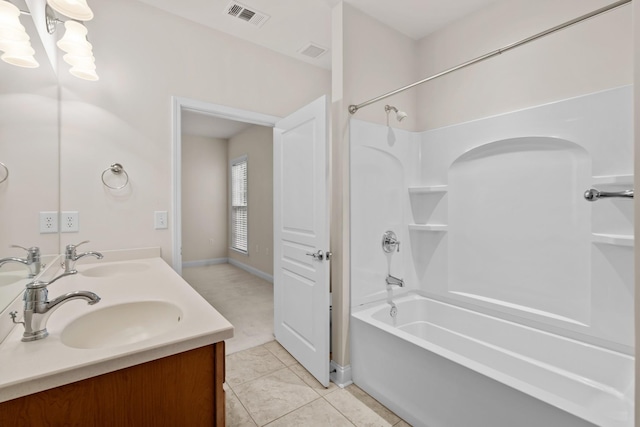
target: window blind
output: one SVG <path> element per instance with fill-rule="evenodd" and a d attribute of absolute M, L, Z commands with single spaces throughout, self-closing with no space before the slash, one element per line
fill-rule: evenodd
<path fill-rule="evenodd" d="M 231 226 L 232 248 L 244 252 L 248 252 L 248 178 L 247 158 L 242 158 L 232 162 L 231 171 Z"/>

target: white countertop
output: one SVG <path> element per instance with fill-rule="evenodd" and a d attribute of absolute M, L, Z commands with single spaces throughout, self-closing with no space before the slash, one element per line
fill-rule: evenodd
<path fill-rule="evenodd" d="M 0 402 L 9 400 L 55 387 L 222 341 L 233 336 L 233 326 L 159 257 L 124 260 L 128 257 L 115 253 L 111 256 L 105 252 L 105 260 L 89 263 L 79 261 L 76 267 L 78 274 L 60 279 L 48 287 L 50 300 L 70 291 L 90 291 L 100 295 L 101 301 L 97 304 L 89 306 L 85 300 L 69 301 L 56 310 L 49 319 L 47 325 L 49 336 L 42 340 L 31 342 L 22 342 L 23 325 L 16 325 L 0 346 Z M 99 348 L 80 349 L 67 346 L 61 341 L 61 333 L 67 325 L 82 315 L 114 305 L 138 301 L 167 301 L 181 308 L 182 316 L 176 326 L 153 337 L 135 343 Z M 112 271 L 104 277 L 90 277 L 84 274 L 94 267 L 111 265 Z M 116 273 L 119 265 L 126 273 Z M 135 264 L 136 268 L 127 268 L 126 264 Z M 100 334 L 99 327 L 94 333 Z"/>

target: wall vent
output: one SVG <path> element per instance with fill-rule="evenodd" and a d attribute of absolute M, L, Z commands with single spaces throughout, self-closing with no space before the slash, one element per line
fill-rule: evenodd
<path fill-rule="evenodd" d="M 301 54 L 312 58 L 317 58 L 326 52 L 328 49 L 313 43 L 308 43 L 310 44 L 306 45 L 299 50 L 297 51 Z"/>
<path fill-rule="evenodd" d="M 244 5 L 238 2 L 232 1 L 226 6 L 225 10 L 225 14 L 235 18 L 240 19 L 253 25 L 257 27 L 261 27 L 270 17 L 270 16 L 258 11 L 251 9 Z"/>

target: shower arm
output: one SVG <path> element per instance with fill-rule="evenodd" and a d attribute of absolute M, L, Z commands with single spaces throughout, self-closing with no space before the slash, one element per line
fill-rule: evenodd
<path fill-rule="evenodd" d="M 348 108 L 349 113 L 353 115 L 360 109 L 374 103 L 410 89 L 414 87 L 458 70 L 483 61 L 530 42 L 591 18 L 619 7 L 631 2 L 633 0 L 621 0 L 611 4 L 546 30 L 483 55 L 416 82 L 406 86 L 387 93 L 357 105 L 350 105 Z"/>

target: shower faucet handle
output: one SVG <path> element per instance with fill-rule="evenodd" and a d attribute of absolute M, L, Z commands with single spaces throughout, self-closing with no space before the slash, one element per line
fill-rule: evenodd
<path fill-rule="evenodd" d="M 386 253 L 399 252 L 400 242 L 397 238 L 396 234 L 392 231 L 387 231 L 383 234 L 382 241 L 382 247 L 384 252 Z"/>

